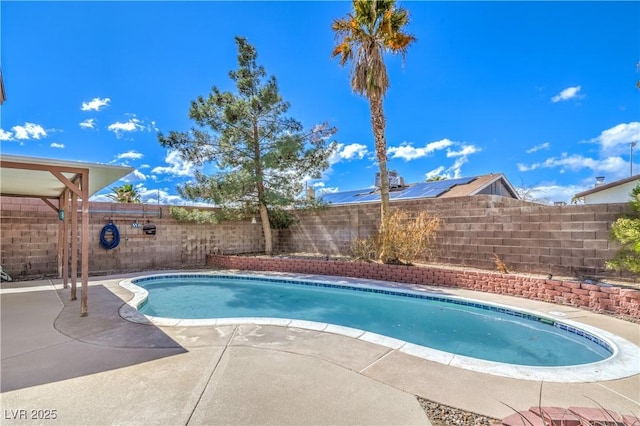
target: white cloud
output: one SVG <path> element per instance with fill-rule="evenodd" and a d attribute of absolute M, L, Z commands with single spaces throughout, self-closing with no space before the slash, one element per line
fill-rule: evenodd
<path fill-rule="evenodd" d="M 147 124 L 141 120 L 137 118 L 134 114 L 130 114 L 131 118 L 125 122 L 121 122 L 117 121 L 111 124 L 107 128 L 108 130 L 114 132 L 119 139 L 124 133 L 140 131 L 145 131 L 149 132 L 158 130 L 155 125 L 155 121 L 151 121 L 151 124 Z"/>
<path fill-rule="evenodd" d="M 346 146 L 339 150 L 342 158 L 349 160 L 355 158 L 362 159 L 366 155 L 368 151 L 366 146 L 358 143 L 354 143 Z"/>
<path fill-rule="evenodd" d="M 210 204 L 204 203 L 196 203 L 184 200 L 178 195 L 170 195 L 167 188 L 151 189 L 145 187 L 144 183 L 140 182 L 134 185 L 142 202 L 151 205 L 190 205 L 211 206 Z M 97 194 L 91 197 L 89 201 L 100 202 L 113 202 L 108 196 L 112 191 L 104 189 L 100 194 Z M 130 182 L 126 180 L 129 176 L 115 183 L 114 186 L 117 186 L 124 182 Z"/>
<path fill-rule="evenodd" d="M 612 179 L 625 177 L 629 169 L 629 162 L 624 159 L 629 157 L 630 143 L 634 141 L 640 141 L 640 122 L 622 123 L 601 132 L 599 136 L 582 142 L 600 144 L 599 158 L 592 158 L 577 154 L 562 153 L 560 157 L 551 157 L 542 162 L 533 163 L 529 165 L 522 163 L 517 164 L 518 169 L 523 172 L 546 168 L 559 168 L 561 173 L 586 169 L 592 170 L 596 174 L 605 174 Z"/>
<path fill-rule="evenodd" d="M 422 148 L 416 148 L 406 143 L 399 146 L 389 148 L 388 153 L 391 154 L 391 158 L 401 158 L 408 161 L 424 157 L 429 155 L 437 151 L 446 149 L 446 157 L 456 159 L 450 167 L 441 166 L 426 173 L 425 178 L 432 178 L 436 176 L 443 176 L 449 178 L 456 178 L 462 176 L 461 167 L 468 162 L 468 156 L 482 151 L 480 147 L 462 142 L 455 142 L 445 138 L 441 140 L 429 143 Z M 457 149 L 450 149 L 453 147 L 457 147 Z"/>
<path fill-rule="evenodd" d="M 159 195 L 160 195 L 160 204 L 184 204 L 184 201 L 178 196 L 172 196 L 167 193 L 166 190 L 151 189 L 147 189 L 142 182 L 135 184 L 135 188 L 139 195 L 142 202 L 148 204 L 158 204 Z M 106 189 L 95 195 L 90 198 L 90 201 L 95 202 L 112 202 L 114 201 L 107 196 L 112 193 L 112 190 Z M 123 183 L 130 183 L 129 175 L 113 184 L 115 188 Z"/>
<path fill-rule="evenodd" d="M 152 167 L 148 164 L 143 164 L 139 166 L 138 169 L 147 169 Z"/>
<path fill-rule="evenodd" d="M 192 176 L 194 171 L 194 164 L 191 162 L 183 160 L 180 156 L 179 151 L 169 151 L 165 159 L 166 163 L 170 165 L 169 167 L 163 167 L 159 166 L 152 169 L 152 173 L 163 174 L 169 174 L 175 176 Z"/>
<path fill-rule="evenodd" d="M 542 150 L 548 150 L 550 147 L 550 143 L 546 142 L 545 143 L 538 145 L 535 146 L 525 151 L 528 155 L 529 154 Z"/>
<path fill-rule="evenodd" d="M 454 151 L 447 149 L 447 158 L 456 158 L 454 164 L 447 169 L 445 173 L 447 177 L 459 178 L 462 177 L 462 172 L 461 170 L 462 166 L 468 162 L 468 156 L 474 154 L 481 152 L 481 149 L 473 145 L 462 145 L 460 150 Z"/>
<path fill-rule="evenodd" d="M 340 191 L 339 187 L 324 187 L 319 190 L 320 195 L 321 194 L 323 194 L 336 193 Z"/>
<path fill-rule="evenodd" d="M 176 205 L 183 205 L 187 204 L 192 205 L 195 203 L 187 202 L 178 195 L 171 195 L 164 189 L 149 189 L 141 187 L 139 191 L 141 198 L 144 203 L 151 204 Z"/>
<path fill-rule="evenodd" d="M 37 124 L 25 122 L 24 126 L 15 126 L 12 128 L 13 132 L 13 138 L 21 140 L 36 139 L 40 139 L 47 136 L 47 134 L 43 127 Z"/>
<path fill-rule="evenodd" d="M 147 176 L 136 169 L 127 175 L 123 178 L 121 179 L 125 182 L 129 182 L 130 183 L 139 181 L 143 181 L 147 179 Z"/>
<path fill-rule="evenodd" d="M 56 143 L 55 142 L 50 144 L 50 147 L 55 148 L 59 148 L 61 149 L 65 147 L 65 145 L 64 144 Z"/>
<path fill-rule="evenodd" d="M 312 184 L 312 187 L 317 190 L 319 195 L 321 195 L 331 193 L 335 193 L 339 192 L 339 188 L 337 187 L 327 187 L 324 182 L 316 182 Z"/>
<path fill-rule="evenodd" d="M 115 161 L 121 160 L 124 159 L 129 159 L 133 160 L 142 158 L 144 154 L 131 150 L 130 151 L 123 153 L 117 155 Z"/>
<path fill-rule="evenodd" d="M 563 186 L 552 183 L 547 183 L 534 186 L 530 189 L 529 194 L 532 198 L 545 201 L 546 203 L 563 202 L 570 204 L 573 197 L 578 193 L 590 188 L 589 186 L 571 185 Z"/>
<path fill-rule="evenodd" d="M 600 160 L 593 160 L 593 164 L 589 164 L 589 168 L 595 171 L 602 172 L 607 172 L 613 175 L 618 176 L 622 176 L 626 175 L 627 165 L 628 164 L 623 158 L 619 157 L 610 157 Z"/>
<path fill-rule="evenodd" d="M 200 206 L 205 207 L 211 207 L 212 203 L 196 202 L 185 200 L 178 195 L 170 195 L 167 188 L 147 189 L 142 182 L 136 185 L 142 202 L 149 204 L 178 205 Z"/>
<path fill-rule="evenodd" d="M 556 95 L 551 98 L 552 102 L 556 103 L 562 101 L 566 101 L 575 98 L 581 98 L 585 96 L 579 94 L 582 86 L 576 86 L 574 87 L 569 87 L 563 90 L 557 95 Z"/>
<path fill-rule="evenodd" d="M 568 170 L 573 171 L 578 171 L 586 168 L 596 172 L 608 172 L 615 176 L 622 175 L 626 169 L 627 162 L 620 157 L 609 157 L 602 159 L 596 159 L 590 158 L 577 154 L 570 155 L 563 153 L 560 158 L 552 157 L 543 162 L 527 165 L 520 163 L 517 164 L 519 171 L 525 172 L 543 168 L 560 168 L 560 174 Z"/>
<path fill-rule="evenodd" d="M 438 150 L 442 150 L 456 144 L 448 139 L 442 139 L 442 140 L 429 143 L 423 147 L 419 148 L 415 148 L 409 143 L 404 143 L 397 147 L 390 147 L 387 152 L 391 154 L 391 158 L 400 158 L 409 161 L 427 156 Z"/>
<path fill-rule="evenodd" d="M 461 166 L 468 162 L 468 157 L 466 156 L 460 156 L 456 158 L 456 160 L 452 166 L 447 169 L 447 176 L 451 176 L 451 173 L 453 178 L 458 178 L 462 177 Z"/>
<path fill-rule="evenodd" d="M 445 167 L 443 166 L 439 166 L 439 167 L 430 171 L 425 174 L 425 180 L 439 176 L 444 176 L 448 178 L 449 176 L 444 175 Z"/>
<path fill-rule="evenodd" d="M 0 128 L 0 141 L 8 141 L 13 139 L 13 135 L 12 132 L 9 132 L 4 130 Z"/>
<path fill-rule="evenodd" d="M 79 123 L 79 126 L 82 128 L 87 129 L 91 129 L 95 128 L 95 119 L 91 118 L 92 119 L 87 119 Z"/>
<path fill-rule="evenodd" d="M 94 194 L 94 195 L 90 197 L 90 201 L 93 202 L 113 202 L 113 201 L 109 196 L 108 198 L 108 193 L 103 193 L 105 194 Z"/>
<path fill-rule="evenodd" d="M 121 136 L 123 132 L 132 132 L 142 130 L 144 130 L 144 126 L 140 124 L 140 120 L 134 117 L 130 119 L 126 122 L 116 122 L 110 125 L 106 128 L 110 131 L 113 131 L 117 137 Z"/>
<path fill-rule="evenodd" d="M 142 173 L 136 169 L 132 173 L 137 179 L 141 180 L 145 180 L 147 179 L 146 175 Z"/>
<path fill-rule="evenodd" d="M 619 154 L 624 152 L 628 152 L 630 143 L 634 141 L 640 142 L 640 122 L 622 123 L 601 132 L 599 136 L 588 141 L 600 144 L 602 150 L 604 155 Z"/>
<path fill-rule="evenodd" d="M 449 149 L 447 149 L 447 155 L 446 153 L 447 158 L 458 157 L 465 157 L 465 158 L 469 155 L 481 152 L 481 149 L 473 145 L 463 145 L 459 151 L 453 151 Z"/>
<path fill-rule="evenodd" d="M 361 144 L 355 143 L 347 145 L 342 144 L 338 142 L 337 149 L 329 159 L 329 164 L 335 164 L 343 160 L 363 159 L 368 152 L 367 146 Z"/>
<path fill-rule="evenodd" d="M 112 99 L 108 98 L 94 98 L 94 99 L 88 102 L 82 102 L 81 110 L 84 111 L 98 111 L 103 108 L 107 106 L 108 106 Z"/>

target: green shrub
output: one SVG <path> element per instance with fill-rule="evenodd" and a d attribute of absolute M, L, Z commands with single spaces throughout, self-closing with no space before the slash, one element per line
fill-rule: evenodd
<path fill-rule="evenodd" d="M 243 209 L 220 208 L 214 211 L 195 209 L 197 208 L 190 209 L 176 206 L 170 206 L 169 210 L 171 217 L 180 222 L 194 222 L 200 224 L 217 224 L 224 221 L 236 221 L 245 220 L 252 214 Z M 285 229 L 295 224 L 300 220 L 290 211 L 279 208 L 273 208 L 268 211 L 268 215 L 271 229 Z"/>
<path fill-rule="evenodd" d="M 617 219 L 611 226 L 611 238 L 622 245 L 612 260 L 606 262 L 606 267 L 610 269 L 624 271 L 629 271 L 633 273 L 640 273 L 640 183 L 631 191 L 631 200 L 630 204 L 632 212 Z"/>
<path fill-rule="evenodd" d="M 195 222 L 201 224 L 216 224 L 220 222 L 220 220 L 216 212 L 211 211 L 207 211 L 196 209 L 187 209 L 183 207 L 173 206 L 169 206 L 169 212 L 171 217 L 180 222 Z"/>
<path fill-rule="evenodd" d="M 293 225 L 297 224 L 299 220 L 294 214 L 287 210 L 280 208 L 270 208 L 268 211 L 268 216 L 271 229 L 287 229 Z"/>

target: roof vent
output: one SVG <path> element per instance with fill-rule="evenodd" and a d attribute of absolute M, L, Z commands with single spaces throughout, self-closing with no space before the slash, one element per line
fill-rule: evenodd
<path fill-rule="evenodd" d="M 605 177 L 603 176 L 599 176 L 595 178 L 597 179 L 596 180 L 595 187 L 597 187 L 603 185 L 604 185 L 605 181 Z"/>
<path fill-rule="evenodd" d="M 397 171 L 393 170 L 394 171 L 387 171 L 388 175 L 389 185 L 390 188 L 399 188 L 404 187 L 404 179 L 399 175 Z M 375 187 L 380 189 L 381 183 L 381 179 L 379 171 L 375 176 Z"/>

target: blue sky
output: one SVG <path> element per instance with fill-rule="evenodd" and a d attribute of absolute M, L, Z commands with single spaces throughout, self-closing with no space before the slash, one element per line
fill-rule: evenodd
<path fill-rule="evenodd" d="M 290 115 L 309 127 L 325 121 L 338 128 L 339 149 L 322 179 L 310 183 L 323 192 L 372 187 L 377 168 L 367 100 L 351 92 L 348 70 L 329 57 L 336 41 L 330 28 L 333 19 L 345 16 L 351 10 L 351 2 L 53 2 L 1 1 L 0 6 L 1 63 L 8 100 L 0 107 L 1 153 L 132 166 L 137 170 L 125 180 L 138 186 L 145 202 L 182 204 L 175 187 L 189 179 L 194 167 L 159 145 L 156 132 L 187 131 L 193 124 L 187 116 L 191 100 L 217 86 L 224 90 L 234 89 L 227 73 L 237 67 L 234 35 L 244 36 L 257 48 L 259 61 L 278 81 L 282 97 L 291 103 Z M 515 185 L 536 188 L 536 196 L 550 201 L 569 201 L 574 194 L 593 186 L 596 176 L 605 176 L 607 182 L 630 176 L 630 141 L 640 141 L 640 91 L 634 85 L 640 78 L 640 2 L 451 2 L 399 1 L 412 15 L 408 29 L 417 39 L 403 62 L 397 57 L 386 57 L 391 86 L 385 100 L 389 165 L 409 182 L 419 182 L 434 174 L 463 177 L 502 172 Z M 634 174 L 640 173 L 640 153 L 634 153 Z M 105 189 L 94 198 L 104 200 Z"/>

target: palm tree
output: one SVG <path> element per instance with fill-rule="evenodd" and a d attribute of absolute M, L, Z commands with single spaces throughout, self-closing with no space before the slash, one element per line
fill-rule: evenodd
<path fill-rule="evenodd" d="M 129 183 L 112 189 L 113 193 L 106 196 L 119 203 L 141 203 L 140 195 L 138 191 L 132 184 Z"/>
<path fill-rule="evenodd" d="M 387 168 L 387 149 L 385 135 L 385 118 L 383 108 L 383 99 L 389 86 L 389 80 L 383 56 L 384 53 L 401 54 L 403 59 L 410 44 L 416 40 L 414 36 L 402 31 L 409 21 L 409 13 L 404 9 L 395 7 L 395 0 L 353 0 L 353 12 L 341 19 L 334 20 L 332 26 L 338 44 L 332 52 L 332 57 L 339 56 L 341 67 L 351 61 L 351 87 L 355 92 L 368 98 L 377 159 L 379 164 L 381 205 L 381 231 L 389 212 L 389 186 Z M 382 250 L 379 257 L 384 261 L 386 256 Z"/>

